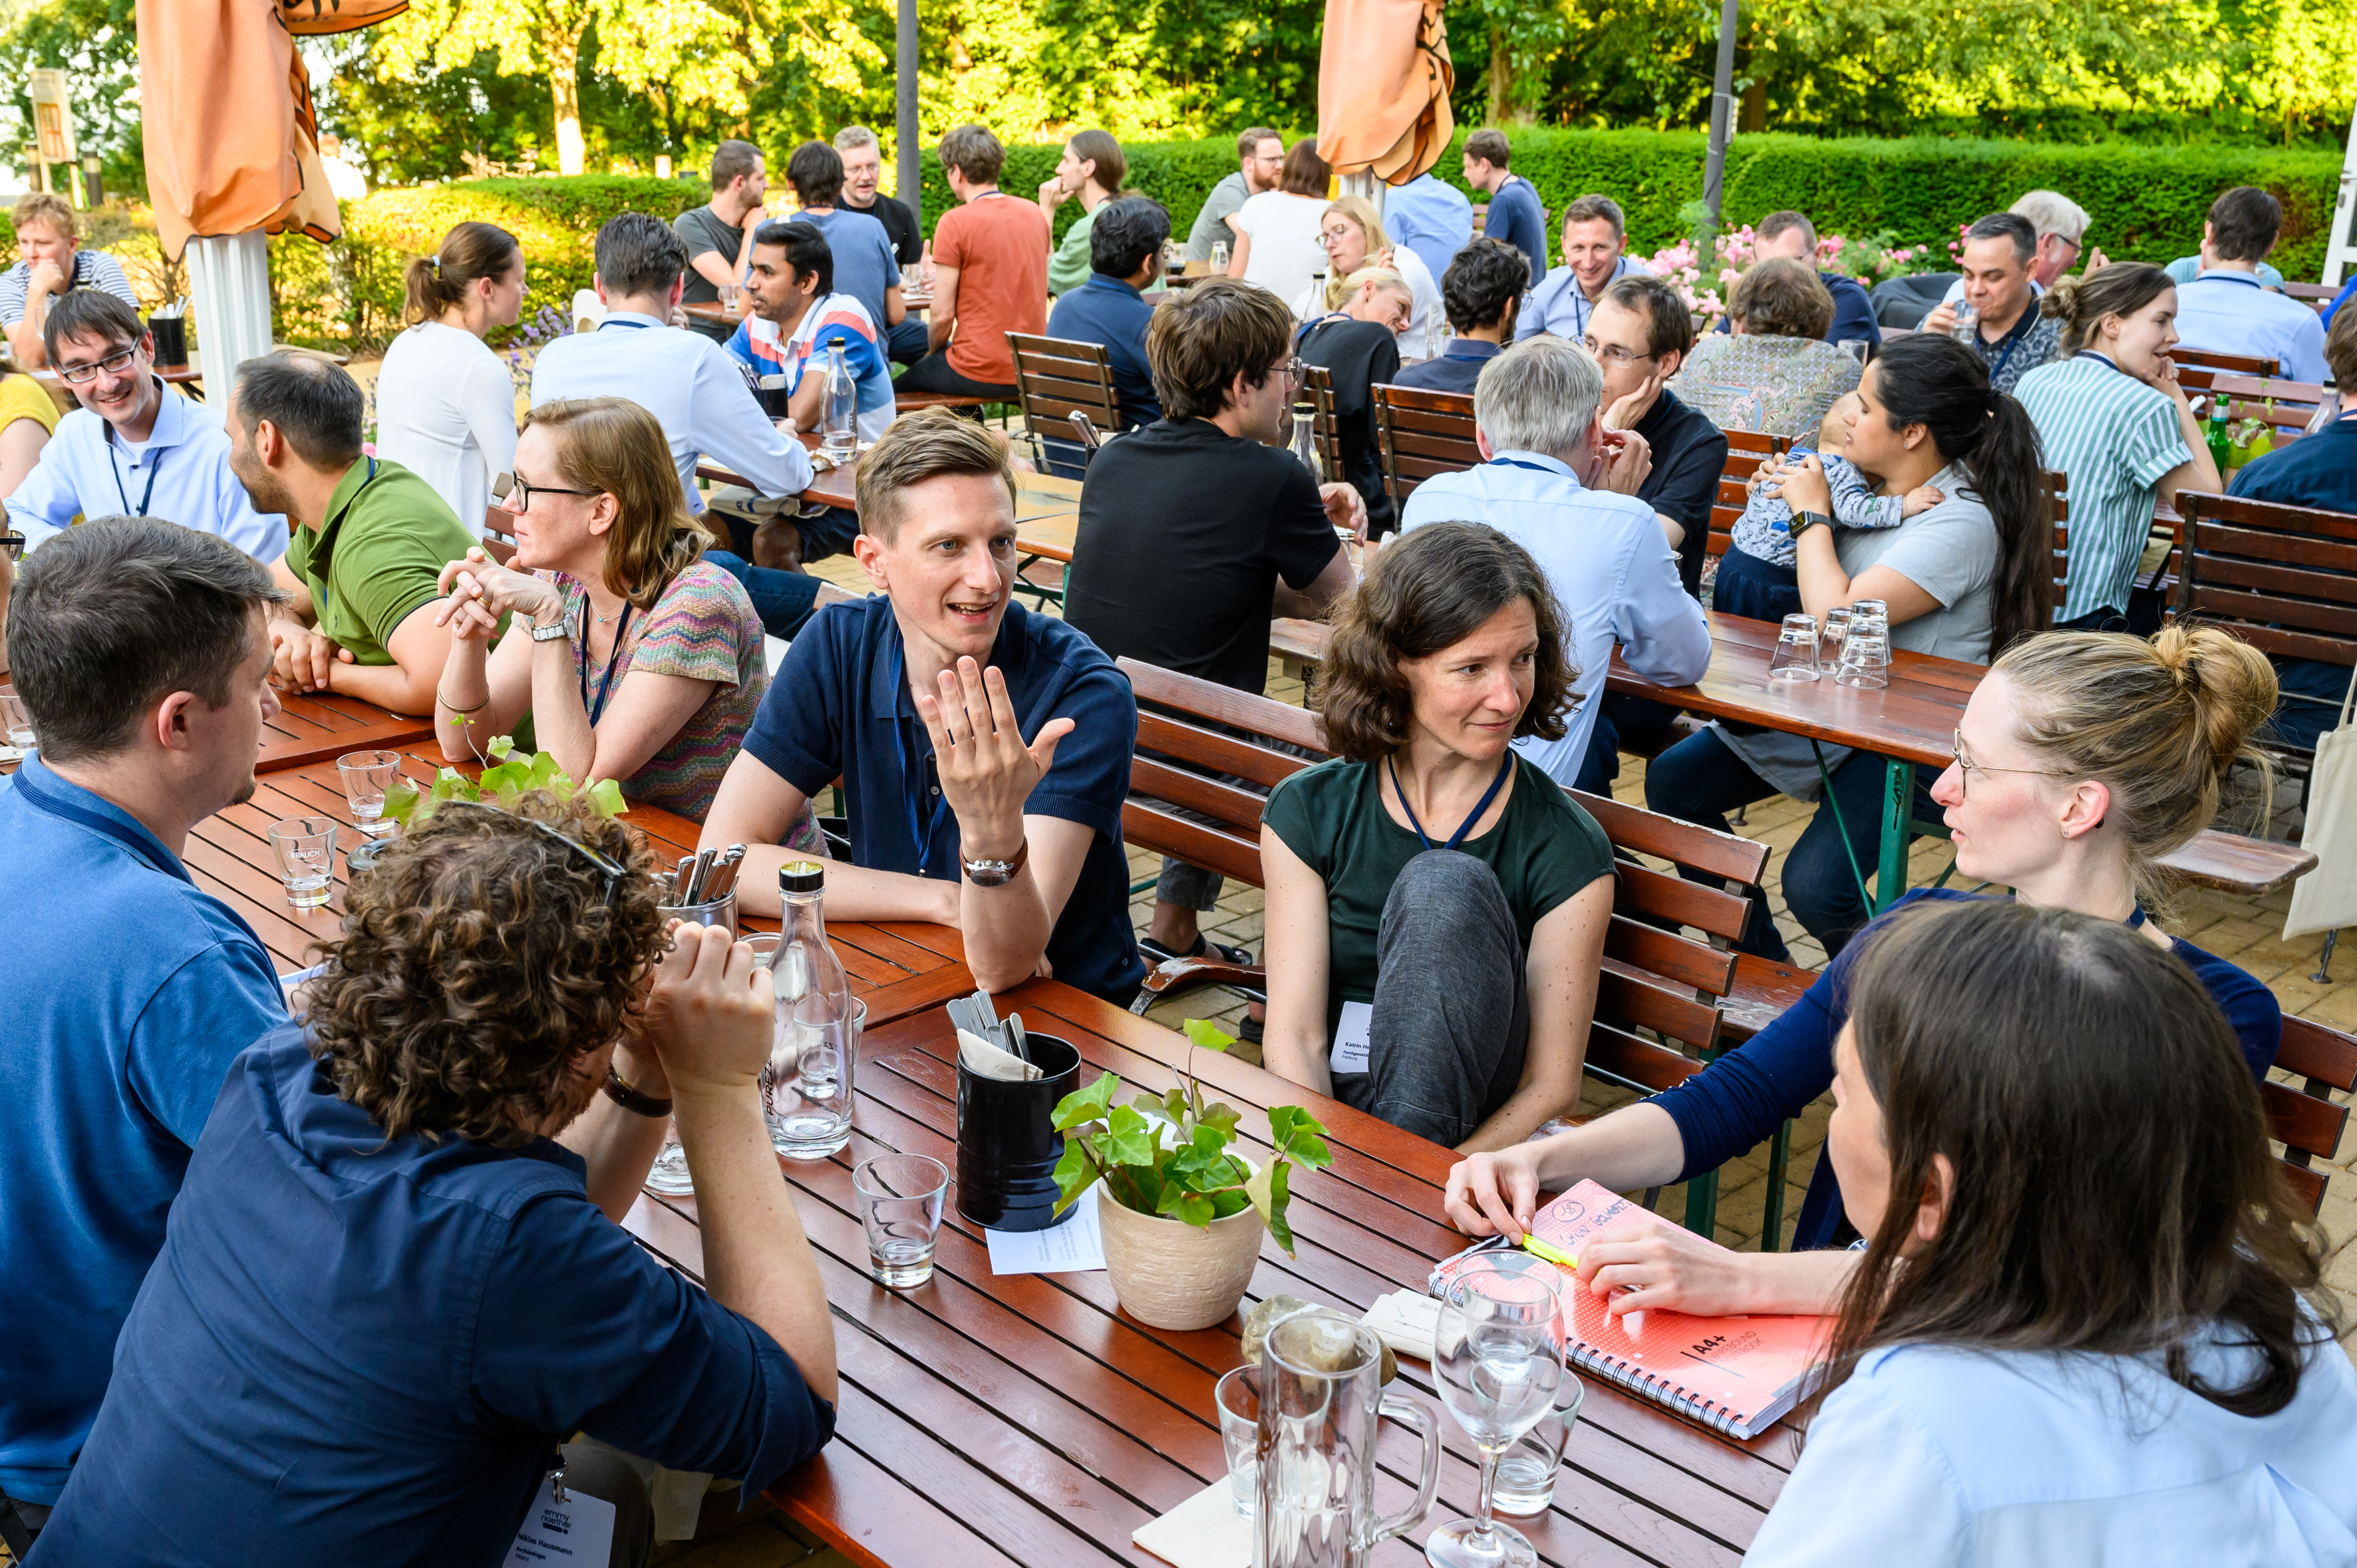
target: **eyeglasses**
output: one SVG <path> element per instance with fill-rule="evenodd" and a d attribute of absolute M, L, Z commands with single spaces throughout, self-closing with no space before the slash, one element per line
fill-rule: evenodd
<path fill-rule="evenodd" d="M 487 802 L 450 800 L 438 802 L 437 811 L 457 807 L 493 812 L 524 823 L 544 836 L 576 852 L 605 877 L 603 906 L 611 908 L 617 888 L 630 875 L 629 868 L 543 821 L 519 816 Z"/>
<path fill-rule="evenodd" d="M 0 556 L 12 563 L 21 561 L 27 542 L 27 536 L 20 532 L 12 531 L 0 533 Z"/>
<path fill-rule="evenodd" d="M 2077 778 L 2075 771 L 2040 768 L 2006 768 L 1982 764 L 1970 760 L 1966 755 L 1960 727 L 1953 732 L 1953 759 L 1958 769 L 1960 781 L 1959 800 L 1968 798 L 1970 777 L 1974 771 L 2029 774 L 2058 778 Z"/>
<path fill-rule="evenodd" d="M 491 489 L 493 496 L 504 503 L 511 494 L 516 498 L 513 503 L 501 509 L 519 513 L 529 510 L 532 496 L 535 493 L 558 493 L 582 497 L 593 497 L 604 492 L 532 484 L 512 473 L 502 473 L 492 481 Z"/>
<path fill-rule="evenodd" d="M 1598 345 L 1592 336 L 1582 336 L 1581 346 L 1603 363 L 1614 366 L 1623 366 L 1659 357 L 1652 354 L 1637 354 L 1620 345 Z"/>
<path fill-rule="evenodd" d="M 96 362 L 58 366 L 60 380 L 70 384 L 86 384 L 95 380 L 102 371 L 109 374 L 119 374 L 131 364 L 137 353 L 137 347 L 122 349 Z"/>
<path fill-rule="evenodd" d="M 1277 373 L 1297 388 L 1305 379 L 1308 363 L 1297 357 L 1289 360 L 1278 368 Z"/>

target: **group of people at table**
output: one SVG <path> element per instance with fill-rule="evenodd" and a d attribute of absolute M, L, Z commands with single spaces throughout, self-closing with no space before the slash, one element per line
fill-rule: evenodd
<path fill-rule="evenodd" d="M 800 520 L 805 559 L 837 528 L 874 592 L 801 596 L 699 522 L 698 453 L 808 485 L 804 449 L 754 405 L 726 347 L 671 324 L 693 270 L 675 226 L 628 214 L 598 235 L 604 326 L 544 349 L 520 433 L 471 367 L 522 292 L 513 240 L 468 224 L 409 272 L 414 325 L 387 357 L 371 455 L 358 386 L 324 360 L 284 352 L 242 364 L 211 415 L 163 388 L 135 309 L 87 288 L 47 306 L 44 348 L 82 402 L 15 496 L 5 654 L 40 745 L 0 787 L 0 874 L 20 904 L 1 935 L 0 1248 L 17 1283 L 0 1351 L 0 1531 L 34 1563 L 322 1562 L 340 1551 L 498 1562 L 547 1473 L 619 1506 L 615 1562 L 648 1552 L 644 1461 L 769 1487 L 831 1435 L 838 1377 L 825 1290 L 770 1145 L 756 1085 L 773 1029 L 769 982 L 723 929 L 665 928 L 647 847 L 579 797 L 436 813 L 352 879 L 321 971 L 289 999 L 252 928 L 183 864 L 196 825 L 253 795 L 256 749 L 281 692 L 336 691 L 432 718 L 444 757 L 464 764 L 520 725 L 570 774 L 702 822 L 706 844 L 748 843 L 742 907 L 775 915 L 780 867 L 828 854 L 811 802 L 840 779 L 852 855 L 826 865 L 830 915 L 954 926 L 975 983 L 998 992 L 1039 974 L 1125 1004 L 1151 960 L 1205 953 L 1218 877 L 1167 861 L 1146 936 L 1133 930 L 1120 822 L 1139 728 L 1122 656 L 1261 693 L 1273 615 L 1329 617 L 1323 758 L 1267 796 L 1265 1062 L 1286 1079 L 1458 1151 L 1442 1206 L 1467 1232 L 1520 1234 L 1542 1190 L 1584 1176 L 1628 1190 L 1709 1172 L 1831 1090 L 1837 1106 L 1790 1253 L 1727 1254 L 1674 1230 L 1624 1230 L 1584 1248 L 1577 1273 L 1614 1310 L 1833 1313 L 1835 1359 L 1802 1460 L 1750 1552 L 1755 1563 L 1996 1562 L 2155 1552 L 2338 1561 L 2357 1548 L 2357 1391 L 2310 1230 L 2275 1183 L 2258 1094 L 2282 1022 L 2267 988 L 2151 919 L 2154 862 L 2202 830 L 2280 695 L 2270 660 L 2219 630 L 2173 625 L 2151 637 L 2057 624 L 2038 424 L 1979 346 L 1921 333 L 1875 357 L 1809 452 L 1764 471 L 1727 589 L 1824 612 L 1881 598 L 1896 646 L 1988 665 L 1921 808 L 1951 828 L 1961 877 L 2014 897 L 1920 892 L 1872 920 L 1826 811 L 1785 860 L 1785 898 L 1833 961 L 1792 1009 L 1676 1090 L 1534 1141 L 1576 1104 L 1615 886 L 1611 844 L 1565 788 L 1609 786 L 1616 725 L 1651 720 L 1602 690 L 1611 654 L 1665 687 L 1699 678 L 1712 646 L 1697 595 L 1708 501 L 1726 438 L 1663 383 L 1700 349 L 1668 286 L 1614 263 L 1570 334 L 1503 330 L 1544 292 L 1507 240 L 1472 241 L 1441 268 L 1444 307 L 1475 355 L 1480 467 L 1421 484 L 1361 575 L 1345 546 L 1370 510 L 1348 478 L 1320 484 L 1283 448 L 1308 338 L 1282 289 L 1215 277 L 1148 311 L 1141 351 L 1160 413 L 1090 460 L 1063 617 L 1017 603 L 1017 472 L 1003 434 L 939 409 L 891 420 L 858 462 L 856 517 Z M 2168 402 L 2176 285 L 2123 263 L 2046 288 L 2061 359 Z M 766 221 L 745 238 L 753 309 L 732 348 L 788 358 L 834 310 L 827 235 Z M 1650 805 L 1702 822 L 1780 789 L 1773 737 L 1712 728 L 1648 768 Z M 706 1289 L 660 1267 L 619 1228 L 672 1122 L 695 1177 Z M 2147 483 L 2215 484 L 2199 440 L 2142 448 Z M 1091 261 L 1143 232 L 1098 202 Z M 1268 256 L 1247 209 L 1229 214 L 1246 267 Z M 2342 313 L 2330 351 L 2357 373 L 2357 312 Z M 1834 763 L 1835 795 L 1867 790 L 1863 755 Z M 1781 950 L 1757 889 L 1750 950 Z M 771 674 L 763 629 L 791 618 L 791 643 Z M 937 233 L 935 301 L 959 296 Z"/>

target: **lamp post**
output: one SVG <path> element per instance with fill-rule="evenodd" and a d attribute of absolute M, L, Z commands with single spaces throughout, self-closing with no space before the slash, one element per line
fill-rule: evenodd
<path fill-rule="evenodd" d="M 1732 67 L 1738 13 L 1738 0 L 1723 0 L 1718 37 L 1703 199 L 1706 211 L 1707 233 L 1701 237 L 1700 247 L 1706 267 L 1721 224 L 1723 179 L 1727 153 L 1733 129 Z"/>
<path fill-rule="evenodd" d="M 922 221 L 919 89 L 919 37 L 917 0 L 898 0 L 896 64 L 896 156 L 899 199 Z"/>

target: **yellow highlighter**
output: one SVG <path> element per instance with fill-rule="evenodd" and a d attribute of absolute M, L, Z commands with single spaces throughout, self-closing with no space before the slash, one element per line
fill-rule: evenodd
<path fill-rule="evenodd" d="M 1577 1265 L 1576 1256 L 1566 1254 L 1526 1231 L 1521 1243 L 1523 1250 L 1543 1260 L 1568 1271 L 1576 1270 Z"/>

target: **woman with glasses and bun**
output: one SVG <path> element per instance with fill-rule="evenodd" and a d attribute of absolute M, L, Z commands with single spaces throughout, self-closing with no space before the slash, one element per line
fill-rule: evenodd
<path fill-rule="evenodd" d="M 1799 1462 L 1744 1559 L 1747 1568 L 1964 1568 L 1969 1564 L 2344 1564 L 2357 1559 L 2357 1373 L 2334 1340 L 2338 1306 L 2321 1285 L 2322 1234 L 2286 1198 L 2258 1095 L 2198 973 L 2114 920 L 2057 908 L 1977 901 L 1914 910 L 1877 932 L 1854 970 L 1825 1146 L 1848 1218 L 1865 1240 L 1840 1300 L 1829 1364 Z"/>
<path fill-rule="evenodd" d="M 490 740 L 531 716 L 536 744 L 582 786 L 612 778 L 627 797 L 701 822 L 768 686 L 763 626 L 737 579 L 703 559 L 706 538 L 688 519 L 662 431 L 651 414 L 623 398 L 597 398 L 547 403 L 533 410 L 516 446 L 511 483 L 501 499 L 512 510 L 515 554 L 504 566 L 478 548 L 444 569 L 438 621 L 451 627 L 451 650 L 436 692 L 436 733 L 450 762 L 479 761 Z M 807 813 L 791 841 L 798 849 L 823 853 Z"/>
<path fill-rule="evenodd" d="M 2218 629 L 2170 627 L 2148 642 L 2118 633 L 2054 633 L 2023 641 L 1998 660 L 1973 693 L 1955 736 L 1956 757 L 1931 791 L 1953 835 L 1959 880 L 2012 887 L 2018 902 L 2117 921 L 2187 966 L 2227 1022 L 2253 1079 L 2264 1079 L 2281 1043 L 2281 1010 L 2267 987 L 2238 967 L 2163 930 L 2146 915 L 2158 895 L 2155 864 L 2210 825 L 2229 772 L 2276 704 L 2276 679 L 2265 656 Z M 1542 1187 L 1558 1190 L 1583 1176 L 1621 1192 L 1689 1180 L 1758 1145 L 1825 1091 L 1835 1079 L 1834 1043 L 1849 1015 L 1851 979 L 1864 940 L 1909 908 L 1981 897 L 1953 889 L 1923 889 L 1906 896 L 1837 957 L 1797 1003 L 1753 1038 L 1677 1088 L 1548 1139 L 1466 1159 L 1450 1173 L 1446 1201 L 1449 1219 L 1470 1233 L 1521 1236 Z M 1802 1207 L 1791 1252 L 1726 1252 L 1682 1230 L 1633 1226 L 1603 1233 L 1582 1249 L 1580 1276 L 1600 1293 L 1619 1289 L 1612 1312 L 1660 1307 L 1700 1314 L 1829 1312 L 1857 1264 L 1844 1216 L 1832 1164 L 1821 1158 Z"/>

